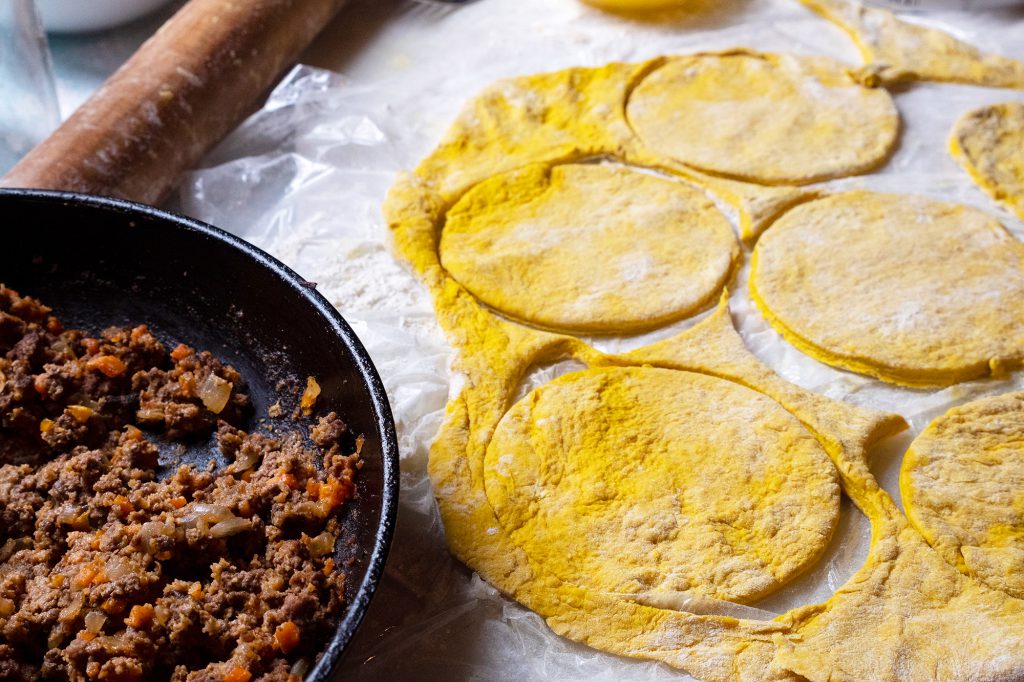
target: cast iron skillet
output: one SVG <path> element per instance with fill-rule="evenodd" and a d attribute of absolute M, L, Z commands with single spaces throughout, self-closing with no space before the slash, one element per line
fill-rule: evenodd
<path fill-rule="evenodd" d="M 157 337 L 173 346 L 180 340 L 209 351 L 237 368 L 246 379 L 254 407 L 251 429 L 280 396 L 288 414 L 298 397 L 295 389 L 282 396 L 274 387 L 282 380 L 301 391 L 306 376 L 315 376 L 322 388 L 316 412 L 337 411 L 355 434 L 364 434 L 363 466 L 357 477 L 357 498 L 346 506 L 344 525 L 350 530 L 340 538 L 334 560 L 347 571 L 345 614 L 306 681 L 328 681 L 366 611 L 382 573 L 395 521 L 398 490 L 398 452 L 393 420 L 382 383 L 367 354 L 348 324 L 312 285 L 257 247 L 206 224 L 141 204 L 64 192 L 28 190 L 0 190 L 0 216 L 8 243 L 0 247 L 0 281 L 51 306 L 66 326 L 97 332 L 110 325 L 147 323 Z M 185 460 L 205 465 L 210 458 L 222 458 L 212 439 L 181 452 L 168 449 L 160 457 L 168 472 Z M 345 535 L 356 538 L 354 546 L 342 542 Z"/>

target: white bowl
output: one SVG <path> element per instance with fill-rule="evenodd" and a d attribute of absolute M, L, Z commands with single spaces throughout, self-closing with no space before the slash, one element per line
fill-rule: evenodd
<path fill-rule="evenodd" d="M 140 17 L 167 3 L 169 0 L 36 0 L 44 27 L 49 32 L 81 32 L 97 30 L 116 26 Z"/>

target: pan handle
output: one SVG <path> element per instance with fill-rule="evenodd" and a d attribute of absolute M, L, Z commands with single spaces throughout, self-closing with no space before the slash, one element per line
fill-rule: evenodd
<path fill-rule="evenodd" d="M 182 174 L 247 115 L 282 73 L 340 9 L 345 0 L 190 0 L 63 124 L 0 179 L 0 186 L 67 190 L 117 197 L 154 204 L 165 198 Z"/>

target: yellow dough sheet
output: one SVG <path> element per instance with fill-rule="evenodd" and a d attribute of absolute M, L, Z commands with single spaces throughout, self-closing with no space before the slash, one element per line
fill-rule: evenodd
<path fill-rule="evenodd" d="M 708 231 L 716 207 L 695 200 L 698 186 L 714 191 L 717 179 L 687 165 L 707 151 L 699 144 L 672 145 L 693 136 L 689 119 L 644 89 L 663 75 L 700 93 L 694 111 L 714 114 L 721 95 L 725 150 L 744 131 L 745 98 L 753 88 L 753 122 L 767 115 L 765 103 L 821 121 L 797 130 L 783 113 L 784 137 L 769 126 L 734 159 L 768 184 L 792 147 L 795 169 L 814 158 L 805 149 L 825 150 L 835 175 L 852 175 L 884 162 L 898 126 L 887 92 L 855 83 L 839 62 L 737 50 L 540 74 L 495 84 L 469 103 L 435 151 L 391 187 L 384 209 L 397 251 L 430 290 L 441 326 L 457 351 L 452 369 L 464 377 L 430 452 L 429 470 L 450 550 L 488 583 L 544 618 L 554 632 L 608 653 L 660 661 L 706 680 L 966 680 L 1024 676 L 1024 650 L 1024 602 L 958 571 L 907 520 L 867 465 L 871 447 L 906 427 L 903 417 L 844 404 L 790 384 L 754 358 L 734 328 L 726 292 L 713 313 L 677 334 L 626 353 L 606 354 L 579 338 L 543 328 L 622 332 L 635 312 L 652 327 L 663 322 L 657 307 L 673 288 L 647 290 L 614 265 L 619 258 L 654 255 L 641 221 L 669 251 L 679 250 L 676 272 L 692 281 L 726 269 L 735 243 L 690 255 L 685 236 Z M 752 254 L 749 295 L 795 345 L 829 362 L 849 351 L 840 329 L 851 323 L 867 326 L 852 342 L 883 367 L 876 375 L 914 385 L 969 380 L 984 366 L 1000 377 L 1019 364 L 1022 343 L 1015 335 L 1024 294 L 1024 247 L 980 210 L 906 196 L 851 192 L 806 199 L 767 225 Z M 703 598 L 741 604 L 766 596 L 811 568 L 829 545 L 838 520 L 839 488 L 872 523 L 871 548 L 863 566 L 825 601 L 788 610 L 774 619 L 699 606 Z M 588 367 L 539 386 L 512 404 L 518 387 L 532 366 L 571 359 Z M 844 150 L 864 124 L 884 143 L 852 149 L 871 163 L 851 163 Z M 617 292 L 638 286 L 633 304 L 587 305 L 590 296 Z M 890 310 L 878 301 L 907 292 L 922 312 Z M 966 350 L 934 339 L 940 330 L 971 337 Z M 947 311 L 958 282 L 971 293 L 960 309 Z M 951 659 L 945 651 L 969 645 L 968 653 Z M 631 167 L 592 162 L 608 156 Z M 672 243 L 671 223 L 685 243 Z M 945 278 L 955 264 L 964 277 Z"/>

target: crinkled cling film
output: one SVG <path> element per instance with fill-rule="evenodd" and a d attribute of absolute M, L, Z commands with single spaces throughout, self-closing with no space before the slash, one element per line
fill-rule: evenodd
<path fill-rule="evenodd" d="M 805 182 L 869 171 L 885 162 L 898 132 L 899 118 L 886 93 L 859 82 L 837 61 L 735 51 L 546 73 L 496 83 L 468 105 L 437 149 L 413 173 L 399 176 L 384 206 L 397 249 L 431 291 L 440 323 L 455 350 L 452 370 L 458 383 L 431 453 L 429 471 L 451 551 L 495 587 L 545 618 L 554 632 L 611 653 L 660 661 L 707 680 L 844 680 L 1017 679 L 1024 670 L 1024 602 L 989 587 L 947 562 L 908 521 L 868 468 L 867 453 L 874 443 L 905 428 L 904 418 L 828 399 L 783 380 L 748 351 L 732 323 L 722 270 L 735 248 L 728 242 L 681 259 L 682 275 L 702 276 L 717 304 L 709 315 L 677 335 L 628 352 L 602 352 L 571 332 L 642 331 L 643 324 L 628 301 L 595 321 L 594 306 L 573 310 L 569 278 L 550 272 L 538 280 L 531 268 L 545 250 L 530 246 L 557 231 L 537 228 L 553 189 L 562 191 L 564 219 L 584 225 L 593 217 L 631 231 L 650 218 L 667 219 L 689 199 L 665 195 L 654 207 L 621 205 L 600 214 L 609 197 L 586 191 L 587 183 L 624 173 L 654 173 L 708 193 L 737 212 L 742 237 L 750 241 L 787 210 L 821 195 Z M 652 114 L 638 124 L 634 95 L 662 68 L 673 80 L 695 78 L 694 88 L 714 93 L 713 81 L 699 82 L 706 72 L 776 72 L 761 85 L 780 111 L 767 150 L 752 141 L 757 121 L 771 118 L 757 103 L 721 121 L 733 166 L 716 168 L 685 120 Z M 866 564 L 824 603 L 798 607 L 769 621 L 737 616 L 757 613 L 735 607 L 776 589 L 809 568 L 835 530 L 840 490 L 869 518 L 873 536 Z M 628 300 L 631 285 L 659 269 L 650 256 L 658 236 L 644 235 L 568 262 L 590 279 L 610 278 Z M 530 369 L 569 358 L 586 366 L 513 400 Z M 802 98 L 827 97 L 833 88 L 846 103 L 841 116 L 803 127 Z M 474 271 L 445 240 L 450 219 L 463 247 L 484 254 L 493 245 L 497 272 Z M 664 324 L 666 317 L 693 315 L 708 289 L 679 302 L 668 302 L 651 315 L 649 329 Z M 833 126 L 860 108 L 861 136 L 879 144 L 851 144 Z M 786 170 L 786 150 L 808 165 Z M 514 240 L 518 229 L 534 230 L 535 240 Z M 616 171 L 576 172 L 594 162 Z M 811 149 L 836 162 L 824 168 Z M 694 218 L 679 229 L 702 229 Z M 652 103 L 646 115 L 672 104 Z M 584 185 L 563 187 L 566 177 Z"/>

